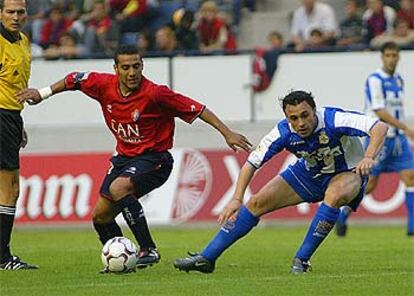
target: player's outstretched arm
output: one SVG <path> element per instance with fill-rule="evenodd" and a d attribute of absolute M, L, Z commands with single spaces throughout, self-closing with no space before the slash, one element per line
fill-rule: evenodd
<path fill-rule="evenodd" d="M 383 145 L 388 129 L 388 125 L 380 121 L 378 121 L 372 128 L 370 132 L 370 142 L 365 152 L 364 158 L 358 163 L 355 169 L 355 173 L 362 175 L 369 175 L 370 172 L 375 162 L 374 160 L 380 151 Z"/>
<path fill-rule="evenodd" d="M 24 103 L 26 102 L 31 105 L 35 105 L 41 102 L 54 94 L 67 90 L 66 89 L 65 79 L 63 79 L 59 81 L 50 86 L 39 89 L 30 88 L 20 91 L 16 94 L 17 100 L 20 103 Z"/>
<path fill-rule="evenodd" d="M 204 121 L 212 126 L 216 129 L 222 134 L 225 139 L 228 146 L 235 151 L 238 151 L 238 149 L 242 149 L 248 152 L 250 152 L 252 145 L 248 139 L 243 135 L 234 132 L 225 124 L 210 110 L 206 107 L 200 115 L 199 117 Z"/>
<path fill-rule="evenodd" d="M 383 121 L 392 126 L 404 131 L 407 136 L 412 140 L 414 141 L 414 130 L 412 129 L 404 123 L 399 120 L 393 116 L 385 109 L 380 109 L 375 111 L 376 115 Z"/>
<path fill-rule="evenodd" d="M 234 195 L 233 196 L 232 200 L 228 203 L 219 216 L 218 221 L 219 225 L 225 223 L 229 220 L 234 222 L 236 215 L 240 208 L 243 203 L 243 198 L 247 187 L 254 175 L 256 168 L 247 161 L 243 166 L 239 174 Z"/>

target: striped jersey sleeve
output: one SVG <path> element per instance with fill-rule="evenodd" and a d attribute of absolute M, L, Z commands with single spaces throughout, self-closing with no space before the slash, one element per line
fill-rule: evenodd
<path fill-rule="evenodd" d="M 285 146 L 286 139 L 289 133 L 288 127 L 286 128 L 287 124 L 287 120 L 282 120 L 266 135 L 262 138 L 260 142 L 254 150 L 250 154 L 247 160 L 250 164 L 256 168 L 259 168 L 276 154 L 283 150 Z"/>
<path fill-rule="evenodd" d="M 336 110 L 331 116 L 335 130 L 339 131 L 343 134 L 350 136 L 355 136 L 360 137 L 369 136 L 370 131 L 374 125 L 378 122 L 378 118 L 374 118 L 366 115 L 362 113 Z"/>
<path fill-rule="evenodd" d="M 386 104 L 385 101 L 385 97 L 383 91 L 381 78 L 377 75 L 372 75 L 367 79 L 366 86 L 366 92 L 367 98 L 369 102 L 369 108 L 372 110 L 377 110 L 385 108 Z"/>

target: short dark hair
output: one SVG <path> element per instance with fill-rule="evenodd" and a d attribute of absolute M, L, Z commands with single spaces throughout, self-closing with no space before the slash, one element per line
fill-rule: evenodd
<path fill-rule="evenodd" d="M 135 45 L 123 44 L 125 45 L 120 45 L 116 51 L 114 56 L 114 60 L 115 64 L 118 64 L 118 59 L 119 55 L 139 55 L 140 59 L 142 59 L 142 56 L 138 47 L 134 46 Z"/>
<path fill-rule="evenodd" d="M 384 43 L 381 47 L 381 53 L 383 53 L 387 50 L 395 50 L 399 52 L 400 50 L 399 46 L 395 42 L 391 41 L 389 42 Z"/>
<path fill-rule="evenodd" d="M 273 37 L 275 37 L 283 41 L 283 39 L 284 39 L 282 34 L 278 31 L 272 31 L 268 34 L 268 38 Z"/>
<path fill-rule="evenodd" d="M 3 10 L 4 6 L 4 1 L 6 0 L 0 0 L 0 10 Z M 27 1 L 25 0 L 25 4 L 27 7 Z"/>
<path fill-rule="evenodd" d="M 316 108 L 316 104 L 313 96 L 311 92 L 307 92 L 302 90 L 295 90 L 297 91 L 292 91 L 288 94 L 281 100 L 283 111 L 287 110 L 286 109 L 287 105 L 291 105 L 295 106 L 305 101 L 310 105 L 313 109 Z"/>

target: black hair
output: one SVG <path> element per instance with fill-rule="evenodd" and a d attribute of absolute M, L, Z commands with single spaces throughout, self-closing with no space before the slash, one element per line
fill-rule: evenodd
<path fill-rule="evenodd" d="M 137 46 L 133 45 L 125 44 L 121 45 L 120 45 L 116 51 L 114 56 L 114 60 L 115 64 L 118 64 L 118 59 L 119 55 L 137 55 L 142 59 L 140 52 L 140 51 Z"/>
<path fill-rule="evenodd" d="M 180 24 L 182 25 L 184 22 L 184 24 L 188 24 L 188 26 L 192 26 L 191 25 L 194 21 L 194 12 L 190 10 L 185 10 L 181 18 Z"/>
<path fill-rule="evenodd" d="M 4 1 L 6 0 L 0 0 L 0 10 L 3 10 L 4 6 Z M 25 6 L 27 6 L 27 1 L 25 1 Z"/>
<path fill-rule="evenodd" d="M 384 43 L 381 47 L 381 53 L 383 53 L 387 50 L 395 50 L 399 52 L 400 50 L 399 46 L 395 43 L 395 42 L 392 41 Z"/>
<path fill-rule="evenodd" d="M 316 108 L 316 104 L 313 96 L 311 92 L 308 92 L 300 90 L 295 90 L 297 91 L 292 91 L 283 98 L 281 100 L 282 107 L 284 112 L 286 109 L 287 105 L 292 105 L 296 106 L 304 101 L 306 101 L 313 109 Z"/>

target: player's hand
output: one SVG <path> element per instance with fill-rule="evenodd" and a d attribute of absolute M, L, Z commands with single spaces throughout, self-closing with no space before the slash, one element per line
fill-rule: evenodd
<path fill-rule="evenodd" d="M 39 103 L 43 100 L 40 95 L 39 91 L 37 89 L 29 88 L 27 89 L 19 91 L 16 95 L 18 103 L 23 103 L 27 102 L 30 105 L 35 105 Z"/>
<path fill-rule="evenodd" d="M 226 141 L 228 146 L 236 152 L 240 149 L 242 149 L 247 152 L 250 152 L 253 146 L 247 138 L 243 135 L 230 131 L 230 133 L 224 137 Z"/>
<path fill-rule="evenodd" d="M 353 171 L 357 174 L 362 175 L 369 175 L 375 163 L 375 161 L 370 157 L 364 157 L 357 165 Z"/>
<path fill-rule="evenodd" d="M 226 206 L 223 210 L 219 216 L 218 221 L 218 223 L 222 225 L 223 224 L 230 220 L 230 221 L 234 221 L 236 219 L 236 215 L 242 205 L 242 201 L 233 198 Z"/>

